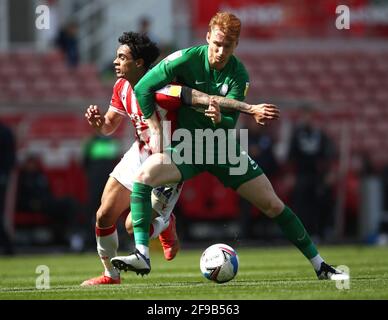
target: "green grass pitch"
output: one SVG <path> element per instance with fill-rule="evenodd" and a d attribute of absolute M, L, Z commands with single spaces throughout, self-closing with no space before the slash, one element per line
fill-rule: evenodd
<path fill-rule="evenodd" d="M 83 280 L 101 274 L 102 267 L 96 254 L 65 254 L 31 255 L 8 257 L 0 256 L 0 300 L 25 299 L 118 299 L 163 300 L 238 299 L 242 300 L 265 299 L 388 299 L 388 249 L 383 247 L 339 246 L 320 247 L 320 254 L 332 265 L 346 265 L 350 270 L 351 280 L 348 288 L 338 289 L 334 281 L 318 281 L 309 263 L 294 247 L 258 248 L 237 248 L 240 261 L 238 276 L 227 284 L 217 284 L 209 281 L 202 276 L 199 269 L 199 260 L 202 250 L 181 250 L 175 260 L 168 262 L 164 260 L 161 251 L 152 251 L 152 272 L 147 276 L 142 277 L 130 272 L 122 274 L 122 284 L 87 288 L 78 286 Z M 45 264 L 50 270 L 50 289 L 36 289 L 36 267 Z"/>

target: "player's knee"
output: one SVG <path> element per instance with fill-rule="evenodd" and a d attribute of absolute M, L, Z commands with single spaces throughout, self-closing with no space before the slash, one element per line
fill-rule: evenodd
<path fill-rule="evenodd" d="M 158 172 L 160 172 L 160 170 L 159 166 L 156 166 L 151 169 L 145 169 L 138 173 L 135 179 L 136 182 L 138 182 L 155 187 L 159 185 L 158 182 L 159 177 Z"/>
<path fill-rule="evenodd" d="M 135 178 L 135 181 L 138 182 L 149 185 L 153 186 L 157 186 L 159 177 L 158 173 L 160 173 L 162 169 L 162 165 L 164 161 L 164 155 L 162 154 L 155 154 L 153 155 L 147 159 L 143 166 L 138 173 Z"/>
<path fill-rule="evenodd" d="M 112 220 L 112 212 L 111 208 L 102 206 L 101 205 L 97 212 L 96 217 L 96 225 L 102 228 L 106 228 L 111 226 L 116 222 Z"/>
<path fill-rule="evenodd" d="M 265 208 L 263 208 L 263 210 L 267 216 L 271 218 L 275 218 L 277 216 L 283 211 L 284 207 L 284 203 L 276 196 L 277 197 L 272 197 L 266 204 Z"/>
<path fill-rule="evenodd" d="M 148 171 L 146 170 L 141 170 L 143 171 L 139 172 L 135 178 L 135 181 L 144 184 L 151 185 L 152 181 L 152 177 Z"/>

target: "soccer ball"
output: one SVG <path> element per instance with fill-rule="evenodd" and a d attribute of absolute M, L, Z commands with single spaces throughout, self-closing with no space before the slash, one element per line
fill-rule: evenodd
<path fill-rule="evenodd" d="M 236 251 L 231 247 L 225 244 L 219 243 L 220 244 L 215 244 L 207 248 L 203 253 L 200 259 L 200 267 L 201 271 L 205 278 L 214 281 L 218 283 L 222 283 L 227 282 L 233 279 L 236 275 L 238 270 L 239 260 Z"/>

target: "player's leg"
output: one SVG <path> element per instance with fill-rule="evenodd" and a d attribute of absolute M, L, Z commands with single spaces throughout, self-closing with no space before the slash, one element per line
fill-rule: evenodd
<path fill-rule="evenodd" d="M 129 208 L 130 196 L 131 192 L 114 178 L 110 176 L 105 186 L 101 200 L 101 204 L 96 215 L 96 233 L 97 251 L 105 270 L 103 276 L 87 280 L 82 285 L 114 284 L 120 282 L 119 272 L 114 268 L 110 261 L 110 259 L 117 255 L 118 244 L 118 236 L 116 226 L 116 222 L 123 211 Z"/>
<path fill-rule="evenodd" d="M 277 223 L 285 235 L 305 256 L 310 261 L 314 268 L 319 279 L 343 280 L 343 274 L 337 270 L 326 264 L 319 254 L 317 249 L 299 218 L 295 215 L 291 209 L 284 205 L 275 192 L 270 182 L 264 174 L 260 175 L 244 183 L 238 187 L 237 192 L 256 207 Z"/>
<path fill-rule="evenodd" d="M 171 212 L 170 218 L 169 218 L 167 227 L 160 233 L 158 237 L 163 249 L 165 259 L 168 261 L 173 260 L 177 254 L 180 248 L 180 244 L 178 235 L 176 229 L 176 216 Z"/>
<path fill-rule="evenodd" d="M 156 238 L 168 225 L 168 224 L 161 220 L 158 214 L 158 213 L 153 210 L 152 209 L 152 213 L 150 229 L 150 238 L 151 240 Z M 132 222 L 132 215 L 130 211 L 126 218 L 125 222 L 125 226 L 127 233 L 131 236 L 133 236 L 134 232 Z"/>
<path fill-rule="evenodd" d="M 134 235 L 137 249 L 144 255 L 148 256 L 149 228 L 152 204 L 151 199 L 152 188 L 170 183 L 178 183 L 181 179 L 181 174 L 175 164 L 170 161 L 167 154 L 154 154 L 145 161 L 135 178 L 131 200 L 131 207 L 134 230 Z"/>
<path fill-rule="evenodd" d="M 126 257 L 116 257 L 111 260 L 112 264 L 117 268 L 121 270 L 130 270 L 142 274 L 147 274 L 151 271 L 149 256 L 149 232 L 151 219 L 152 203 L 151 198 L 152 188 L 171 183 L 178 183 L 182 178 L 181 172 L 175 164 L 171 162 L 169 155 L 165 154 L 154 154 L 147 159 L 134 177 L 133 191 L 131 198 L 131 206 L 132 218 L 136 248 L 134 253 Z"/>
<path fill-rule="evenodd" d="M 152 218 L 150 228 L 149 236 L 151 240 L 159 237 L 159 239 L 163 249 L 165 259 L 169 261 L 175 257 L 180 248 L 179 241 L 176 230 L 176 218 L 172 211 L 173 208 L 179 197 L 181 187 L 176 184 L 171 187 L 163 187 L 155 188 L 152 193 Z M 132 214 L 129 212 L 125 223 L 126 229 L 129 235 L 133 235 Z M 179 193 L 175 191 L 179 189 Z"/>
<path fill-rule="evenodd" d="M 174 259 L 179 250 L 180 246 L 179 240 L 176 229 L 176 217 L 172 212 L 178 200 L 183 187 L 183 183 L 180 183 L 171 185 L 154 188 L 151 196 L 152 204 L 153 209 L 157 211 L 160 216 L 159 218 L 167 223 L 167 227 L 159 233 L 159 240 L 162 246 L 164 254 L 165 259 L 169 261 Z M 157 232 L 154 232 L 155 237 Z"/>
<path fill-rule="evenodd" d="M 151 240 L 156 238 L 169 227 L 170 223 L 170 219 L 169 218 L 165 219 L 165 217 L 161 216 L 154 210 L 152 210 L 152 215 L 150 228 L 149 237 Z M 127 217 L 125 222 L 125 226 L 128 234 L 132 237 L 134 233 L 132 221 L 132 216 L 131 212 L 130 212 Z"/>
<path fill-rule="evenodd" d="M 293 242 L 303 253 L 308 259 L 311 259 L 317 255 L 317 251 L 306 231 L 299 219 L 294 215 L 290 209 L 286 207 L 282 201 L 278 197 L 274 191 L 272 185 L 264 174 L 261 175 L 242 184 L 237 190 L 240 195 L 251 203 L 270 218 L 274 219 L 274 221 L 278 223 L 289 240 Z"/>

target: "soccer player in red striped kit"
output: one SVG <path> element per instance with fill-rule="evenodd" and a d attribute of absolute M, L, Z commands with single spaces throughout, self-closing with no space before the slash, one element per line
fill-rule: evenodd
<path fill-rule="evenodd" d="M 89 124 L 99 133 L 105 135 L 110 135 L 118 128 L 123 118 L 128 117 L 134 126 L 136 138 L 134 142 L 110 175 L 104 189 L 101 200 L 101 204 L 96 214 L 96 233 L 97 251 L 105 269 L 103 275 L 83 282 L 82 286 L 120 283 L 120 273 L 110 264 L 110 259 L 116 255 L 119 244 L 116 223 L 121 214 L 128 209 L 130 196 L 132 188 L 132 176 L 144 161 L 151 153 L 150 149 L 147 144 L 149 140 L 149 130 L 138 105 L 132 89 L 139 80 L 148 70 L 150 66 L 157 58 L 160 52 L 157 46 L 147 36 L 131 32 L 124 32 L 119 39 L 119 45 L 114 63 L 116 75 L 119 79 L 115 83 L 109 108 L 105 115 L 102 115 L 98 106 L 92 105 L 87 108 L 85 116 Z M 151 238 L 159 237 L 163 247 L 165 257 L 168 261 L 174 258 L 179 248 L 179 244 L 175 229 L 175 216 L 171 213 L 181 191 L 182 184 L 176 184 L 168 189 L 168 198 L 162 194 L 167 190 L 163 189 L 158 197 L 156 188 L 153 198 L 154 208 L 150 234 Z M 175 113 L 158 107 L 160 119 L 174 121 Z M 130 228 L 130 215 L 125 224 Z M 169 88 L 165 88 L 162 94 L 168 94 Z M 173 104 L 169 106 L 174 108 Z"/>

